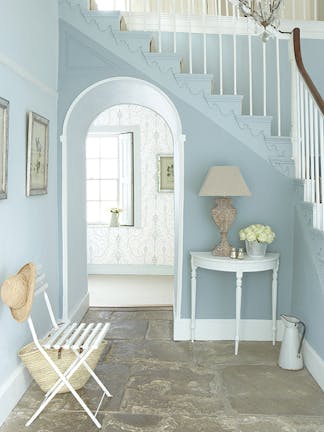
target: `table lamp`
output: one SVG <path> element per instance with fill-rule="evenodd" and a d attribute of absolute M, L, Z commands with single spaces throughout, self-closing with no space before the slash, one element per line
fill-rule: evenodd
<path fill-rule="evenodd" d="M 238 167 L 234 166 L 215 166 L 210 168 L 198 195 L 201 196 L 209 196 L 220 197 L 216 199 L 216 207 L 212 209 L 212 216 L 214 221 L 220 232 L 221 236 L 220 242 L 216 246 L 212 252 L 213 256 L 229 256 L 232 246 L 228 243 L 227 236 L 228 231 L 235 219 L 237 211 L 232 205 L 231 196 L 250 196 L 251 194 L 242 176 Z"/>

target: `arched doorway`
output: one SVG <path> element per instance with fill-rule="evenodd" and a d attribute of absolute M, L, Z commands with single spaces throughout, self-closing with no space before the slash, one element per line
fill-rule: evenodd
<path fill-rule="evenodd" d="M 120 104 L 132 104 L 144 106 L 158 113 L 166 122 L 170 128 L 174 144 L 175 226 L 175 263 L 174 316 L 180 317 L 182 275 L 183 212 L 183 148 L 184 138 L 180 119 L 177 111 L 171 100 L 157 87 L 145 81 L 128 77 L 120 77 L 104 80 L 96 83 L 84 90 L 72 103 L 66 115 L 63 126 L 62 140 L 62 261 L 63 283 L 63 315 L 65 319 L 70 317 L 81 302 L 86 302 L 87 296 L 87 258 L 86 247 L 87 243 L 85 210 L 86 206 L 85 186 L 85 141 L 90 125 L 97 116 L 107 108 Z"/>

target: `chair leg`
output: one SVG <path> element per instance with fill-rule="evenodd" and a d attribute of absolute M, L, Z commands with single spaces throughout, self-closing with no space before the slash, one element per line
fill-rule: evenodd
<path fill-rule="evenodd" d="M 85 360 L 83 364 L 83 365 L 88 371 L 93 378 L 97 383 L 99 386 L 103 391 L 107 397 L 112 397 L 111 393 L 109 391 L 96 374 L 93 369 L 90 368 L 90 367 Z M 73 351 L 77 357 L 80 357 L 78 351 L 73 350 Z"/>
<path fill-rule="evenodd" d="M 85 360 L 91 354 L 91 350 L 88 351 L 78 357 L 77 361 L 72 364 L 74 364 L 73 368 L 69 368 L 69 372 L 65 375 L 60 371 L 52 360 L 44 350 L 42 350 L 42 353 L 59 377 L 59 382 L 54 384 L 51 390 L 51 393 L 47 395 L 39 407 L 34 414 L 28 421 L 25 426 L 31 425 L 34 421 L 64 385 L 67 387 L 97 427 L 97 428 L 101 428 L 101 425 L 95 416 L 88 407 L 83 400 L 76 391 L 68 380 L 79 367 L 84 364 Z"/>

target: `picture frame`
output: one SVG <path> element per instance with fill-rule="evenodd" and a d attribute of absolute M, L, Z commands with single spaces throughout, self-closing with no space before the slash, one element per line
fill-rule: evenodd
<path fill-rule="evenodd" d="M 8 144 L 9 122 L 9 101 L 0 97 L 0 199 L 7 199 L 7 189 L 8 167 Z"/>
<path fill-rule="evenodd" d="M 48 184 L 48 154 L 49 120 L 33 112 L 29 112 L 27 115 L 27 157 L 26 180 L 26 196 L 47 194 Z"/>
<path fill-rule="evenodd" d="M 158 157 L 158 192 L 174 192 L 174 159 L 173 155 L 169 154 L 159 154 Z"/>

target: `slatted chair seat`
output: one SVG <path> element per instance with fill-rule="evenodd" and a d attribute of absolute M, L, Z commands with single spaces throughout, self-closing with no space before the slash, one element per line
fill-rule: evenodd
<path fill-rule="evenodd" d="M 65 386 L 73 395 L 97 427 L 101 429 L 101 425 L 96 416 L 105 397 L 112 397 L 111 394 L 86 361 L 90 355 L 94 350 L 98 349 L 110 328 L 110 323 L 68 323 L 58 325 L 54 315 L 53 310 L 46 292 L 48 286 L 45 275 L 41 271 L 41 266 L 37 266 L 36 289 L 35 296 L 43 293 L 48 312 L 54 328 L 48 334 L 48 336 L 41 341 L 38 337 L 30 314 L 28 318 L 28 324 L 32 334 L 35 345 L 47 361 L 49 366 L 55 371 L 58 377 L 57 381 L 48 391 L 39 407 L 25 425 L 30 426 L 48 404 L 61 389 Z M 102 395 L 95 413 L 91 411 L 69 381 L 72 376 L 81 366 L 85 367 L 94 380 L 97 382 L 98 386 L 102 391 Z M 60 350 L 71 350 L 75 354 L 75 358 L 65 372 L 61 372 L 46 351 L 51 349 Z"/>

